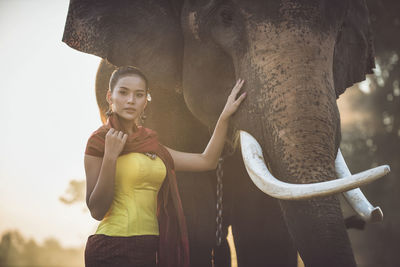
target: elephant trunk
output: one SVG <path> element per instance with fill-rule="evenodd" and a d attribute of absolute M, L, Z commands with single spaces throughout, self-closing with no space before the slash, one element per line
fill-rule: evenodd
<path fill-rule="evenodd" d="M 334 163 L 340 140 L 340 124 L 332 73 L 333 40 L 316 40 L 310 37 L 305 39 L 316 44 L 302 44 L 293 37 L 286 41 L 278 40 L 281 47 L 273 48 L 271 41 L 259 42 L 249 45 L 249 49 L 240 64 L 235 64 L 238 71 L 238 76 L 246 79 L 246 85 L 245 89 L 248 93 L 247 100 L 243 103 L 243 107 L 234 118 L 235 125 L 243 130 L 249 130 L 261 144 L 268 162 L 274 173 L 282 177 L 283 181 L 295 183 L 310 183 L 324 181 L 335 178 L 335 168 Z M 248 120 L 249 116 L 256 119 Z"/>
<path fill-rule="evenodd" d="M 261 144 L 265 157 L 274 176 L 284 182 L 306 184 L 331 180 L 336 178 L 335 167 L 335 159 L 340 140 L 340 123 L 335 91 L 333 86 L 332 63 L 334 44 L 333 35 L 316 36 L 306 30 L 301 34 L 282 32 L 271 39 L 272 33 L 268 35 L 268 40 L 249 37 L 249 40 L 258 40 L 258 42 L 250 44 L 248 51 L 238 60 L 234 61 L 238 76 L 247 80 L 245 90 L 249 93 L 241 110 L 232 118 L 236 128 L 251 132 Z M 279 200 L 289 230 L 304 261 L 309 266 L 355 266 L 354 258 L 343 220 L 339 202 L 335 195 L 307 200 L 293 201 Z"/>

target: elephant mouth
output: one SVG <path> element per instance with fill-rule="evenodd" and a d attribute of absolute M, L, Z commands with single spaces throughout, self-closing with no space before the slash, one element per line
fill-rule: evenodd
<path fill-rule="evenodd" d="M 352 208 L 366 221 L 376 222 L 383 220 L 383 214 L 380 208 L 372 206 L 358 187 L 367 184 L 384 176 L 391 171 L 389 165 L 383 165 L 352 175 L 349 170 L 339 149 L 335 163 L 336 172 L 338 179 L 323 182 L 307 184 L 294 184 L 282 182 L 274 177 L 268 169 L 264 161 L 262 149 L 256 139 L 248 133 L 244 131 L 240 131 L 240 142 L 243 159 L 247 171 L 254 184 L 263 192 L 275 198 L 289 200 L 302 200 L 322 196 L 326 196 L 344 192 L 343 195 Z"/>

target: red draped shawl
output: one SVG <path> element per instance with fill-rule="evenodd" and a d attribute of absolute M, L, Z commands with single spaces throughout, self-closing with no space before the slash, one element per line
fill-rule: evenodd
<path fill-rule="evenodd" d="M 189 267 L 189 249 L 187 229 L 177 185 L 173 159 L 168 151 L 163 145 L 158 142 L 157 133 L 150 129 L 140 126 L 134 128 L 134 132 L 128 136 L 126 143 L 120 156 L 132 152 L 149 152 L 157 154 L 164 163 L 167 170 L 167 174 L 158 194 L 157 216 L 159 225 L 159 237 L 158 266 L 163 267 Z M 85 154 L 100 157 L 104 157 L 105 143 L 105 136 L 109 129 L 113 128 L 118 131 L 122 130 L 118 115 L 113 113 L 108 119 L 105 125 L 102 126 L 91 135 L 88 141 Z"/>

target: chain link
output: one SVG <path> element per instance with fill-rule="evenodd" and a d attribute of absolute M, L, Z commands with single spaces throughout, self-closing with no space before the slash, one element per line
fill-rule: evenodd
<path fill-rule="evenodd" d="M 222 182 L 223 174 L 223 167 L 222 167 L 224 160 L 225 159 L 233 155 L 235 151 L 234 146 L 235 145 L 231 145 L 229 146 L 225 146 L 223 155 L 219 159 L 217 168 L 216 172 L 217 178 L 217 189 L 216 220 L 216 227 L 217 225 L 216 234 L 216 246 L 220 246 L 222 242 L 223 234 L 222 225 L 223 219 L 222 214 L 223 216 L 223 180 Z"/>
<path fill-rule="evenodd" d="M 221 158 L 220 156 L 216 173 L 217 175 L 217 200 L 216 209 L 217 213 L 216 220 L 217 227 L 216 234 L 216 242 L 217 246 L 221 246 L 222 236 L 222 222 L 223 202 L 222 204 L 223 196 L 223 182 L 222 184 L 223 170 L 222 165 L 224 160 L 222 156 Z"/>

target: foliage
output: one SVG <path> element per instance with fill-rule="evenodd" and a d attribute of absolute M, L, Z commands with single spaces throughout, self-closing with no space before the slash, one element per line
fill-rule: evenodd
<path fill-rule="evenodd" d="M 85 181 L 83 180 L 71 180 L 69 184 L 69 186 L 66 191 L 66 196 L 62 196 L 58 199 L 65 204 L 71 204 L 78 203 L 84 201 L 84 197 Z"/>
<path fill-rule="evenodd" d="M 83 248 L 63 248 L 56 239 L 50 238 L 44 241 L 43 245 L 39 245 L 32 239 L 27 240 L 17 231 L 6 231 L 1 238 L 0 247 L 0 265 L 5 267 L 10 266 L 47 266 L 45 267 L 55 266 L 59 267 L 84 266 L 83 253 L 84 252 Z"/>

